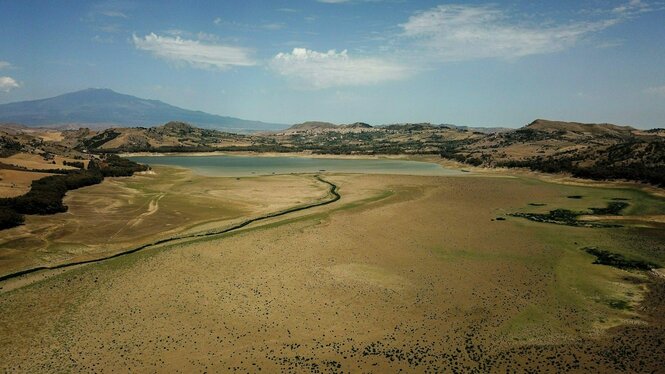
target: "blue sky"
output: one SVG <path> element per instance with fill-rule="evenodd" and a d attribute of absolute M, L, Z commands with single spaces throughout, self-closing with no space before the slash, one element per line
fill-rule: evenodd
<path fill-rule="evenodd" d="M 665 127 L 665 2 L 638 0 L 481 1 L 317 0 L 283 1 L 207 1 L 185 2 L 157 1 L 0 1 L 0 103 L 41 98 L 91 87 L 106 88 L 145 98 L 158 99 L 174 105 L 224 115 L 281 123 L 321 120 L 342 123 L 361 121 L 376 124 L 403 122 L 451 123 L 461 125 L 519 127 L 537 118 L 625 124 L 642 128 Z"/>

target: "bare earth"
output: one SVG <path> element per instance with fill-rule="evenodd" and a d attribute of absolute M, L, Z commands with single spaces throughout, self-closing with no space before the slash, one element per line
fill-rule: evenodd
<path fill-rule="evenodd" d="M 637 190 L 553 184 L 530 178 L 460 177 L 430 177 L 338 174 L 322 176 L 339 187 L 340 202 L 257 223 L 230 234 L 160 246 L 106 262 L 0 283 L 0 370 L 22 372 L 157 372 L 302 372 L 500 372 L 511 371 L 646 372 L 662 370 L 665 354 L 662 344 L 665 334 L 665 280 L 659 276 L 591 264 L 594 259 L 580 248 L 595 246 L 630 255 L 665 261 L 664 229 L 644 223 L 624 228 L 596 229 L 536 223 L 517 218 L 495 219 L 511 212 L 602 207 L 612 198 L 630 199 L 630 217 L 662 215 L 664 201 Z M 65 227 L 76 224 L 76 230 L 53 229 L 46 217 L 31 220 L 13 236 L 38 239 L 48 244 L 18 246 L 14 253 L 33 250 L 30 262 L 2 259 L 3 272 L 42 261 L 59 261 L 115 250 L 163 235 L 214 229 L 239 219 L 324 199 L 328 188 L 309 175 L 274 176 L 257 178 L 200 178 L 181 170 L 161 168 L 155 174 L 115 180 L 68 194 L 70 212 L 56 219 Z M 85 243 L 86 249 L 61 251 L 64 242 Z M 8 231 L 2 233 L 2 254 L 9 245 Z M 105 225 L 85 225 L 97 216 Z M 584 195 L 582 200 L 568 199 L 569 195 Z M 528 203 L 548 204 L 538 208 Z"/>

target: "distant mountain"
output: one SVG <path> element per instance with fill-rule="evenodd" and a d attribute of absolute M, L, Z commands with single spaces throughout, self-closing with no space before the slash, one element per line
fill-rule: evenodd
<path fill-rule="evenodd" d="M 309 121 L 297 124 L 279 132 L 283 134 L 306 133 L 343 132 L 360 132 L 385 130 L 398 131 L 420 131 L 425 130 L 448 129 L 473 132 L 485 134 L 491 134 L 511 131 L 515 129 L 500 127 L 478 127 L 460 126 L 449 124 L 442 124 L 438 125 L 429 123 L 401 123 L 381 125 L 375 127 L 363 122 L 357 122 L 350 124 L 345 124 L 337 125 L 329 122 L 313 121 Z"/>
<path fill-rule="evenodd" d="M 445 125 L 441 126 L 428 123 L 398 123 L 396 124 L 392 124 L 381 126 L 382 129 L 394 131 L 419 131 L 441 129 L 450 128 Z"/>
<path fill-rule="evenodd" d="M 391 124 L 380 126 L 382 128 L 389 130 L 403 130 L 420 131 L 426 129 L 447 128 L 455 130 L 473 132 L 485 134 L 490 134 L 510 131 L 513 129 L 501 127 L 481 127 L 461 126 L 450 124 L 443 124 L 419 123 L 397 123 L 395 124 Z"/>
<path fill-rule="evenodd" d="M 123 127 L 148 126 L 158 125 L 171 121 L 181 121 L 193 124 L 199 127 L 238 132 L 262 130 L 276 130 L 286 127 L 282 125 L 209 114 L 201 111 L 188 110 L 173 106 L 157 100 L 149 100 L 118 93 L 108 89 L 87 89 L 46 99 L 18 102 L 0 105 L 0 122 L 11 123 L 18 123 L 30 126 L 76 125 L 97 127 L 101 125 L 106 127 L 117 126 Z"/>
<path fill-rule="evenodd" d="M 311 130 L 328 129 L 332 129 L 337 128 L 337 125 L 328 122 L 312 121 L 309 121 L 298 124 L 294 124 L 286 130 L 293 130 L 304 131 Z"/>
<path fill-rule="evenodd" d="M 70 146 L 78 150 L 90 150 L 105 151 L 109 150 L 130 151 L 161 151 L 176 150 L 185 148 L 191 150 L 209 150 L 230 145 L 241 146 L 251 145 L 253 137 L 249 135 L 237 134 L 210 129 L 204 129 L 192 126 L 186 123 L 173 121 L 163 125 L 149 128 L 111 128 L 97 132 L 63 131 L 63 137 Z"/>
<path fill-rule="evenodd" d="M 526 128 L 531 130 L 552 133 L 560 133 L 558 134 L 571 133 L 580 136 L 598 136 L 623 138 L 630 137 L 638 130 L 629 126 L 620 126 L 606 123 L 600 124 L 595 124 L 572 122 L 554 121 L 541 119 L 537 119 L 525 127 Z"/>
<path fill-rule="evenodd" d="M 511 128 L 501 127 L 486 127 L 464 126 L 460 126 L 449 124 L 445 124 L 442 126 L 446 126 L 451 128 L 460 130 L 465 131 L 480 132 L 478 133 L 491 134 L 505 132 L 515 130 Z"/>
<path fill-rule="evenodd" d="M 351 129 L 370 129 L 373 127 L 367 123 L 359 122 L 352 123 L 354 124 L 341 125 L 342 128 Z"/>
<path fill-rule="evenodd" d="M 371 131 L 375 129 L 371 125 L 362 122 L 358 122 L 351 124 L 346 124 L 338 125 L 328 122 L 312 121 L 309 121 L 298 124 L 296 124 L 280 132 L 280 134 L 294 134 L 303 133 L 312 134 L 317 133 L 338 132 L 342 133 Z"/>

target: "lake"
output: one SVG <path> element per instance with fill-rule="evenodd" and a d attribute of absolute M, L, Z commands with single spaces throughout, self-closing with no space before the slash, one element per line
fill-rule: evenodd
<path fill-rule="evenodd" d="M 446 169 L 435 163 L 426 162 L 386 159 L 339 159 L 329 158 L 242 156 L 219 155 L 201 156 L 147 156 L 127 157 L 133 161 L 145 164 L 174 166 L 188 168 L 199 174 L 209 176 L 228 176 L 235 177 L 257 175 L 330 172 L 347 173 L 429 175 L 457 175 L 462 173 L 458 170 Z"/>

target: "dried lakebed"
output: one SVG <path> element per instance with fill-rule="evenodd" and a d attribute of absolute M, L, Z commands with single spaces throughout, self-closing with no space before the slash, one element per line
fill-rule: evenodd
<path fill-rule="evenodd" d="M 64 271 L 48 278 L 0 294 L 0 371 L 45 372 L 179 371 L 186 372 L 487 372 L 658 372 L 662 366 L 665 329 L 665 281 L 646 269 L 665 260 L 664 234 L 661 229 L 645 227 L 594 228 L 539 223 L 519 218 L 497 221 L 495 217 L 521 211 L 545 214 L 554 207 L 580 213 L 607 206 L 615 198 L 629 199 L 622 217 L 659 216 L 665 212 L 665 201 L 632 190 L 558 185 L 529 179 L 326 173 L 321 175 L 343 198 L 336 203 L 252 225 L 225 235 L 186 240 Z M 162 226 L 178 214 L 194 214 L 209 204 L 211 196 L 247 198 L 253 196 L 264 204 L 301 192 L 298 200 L 282 200 L 282 206 L 262 205 L 250 214 L 243 210 L 228 216 L 240 220 L 331 199 L 330 186 L 314 179 L 311 174 L 228 178 L 198 177 L 184 170 L 155 167 L 153 173 L 115 181 L 75 193 L 71 197 L 122 191 L 131 196 L 149 195 L 130 206 L 140 206 L 133 216 L 149 211 L 151 201 L 162 196 L 158 213 L 147 216 L 137 227 Z M 232 221 L 207 225 L 208 230 L 232 226 Z M 222 200 L 212 210 L 217 212 L 229 204 Z M 73 214 L 81 214 L 82 203 L 72 207 Z M 194 198 L 204 199 L 193 210 Z"/>

